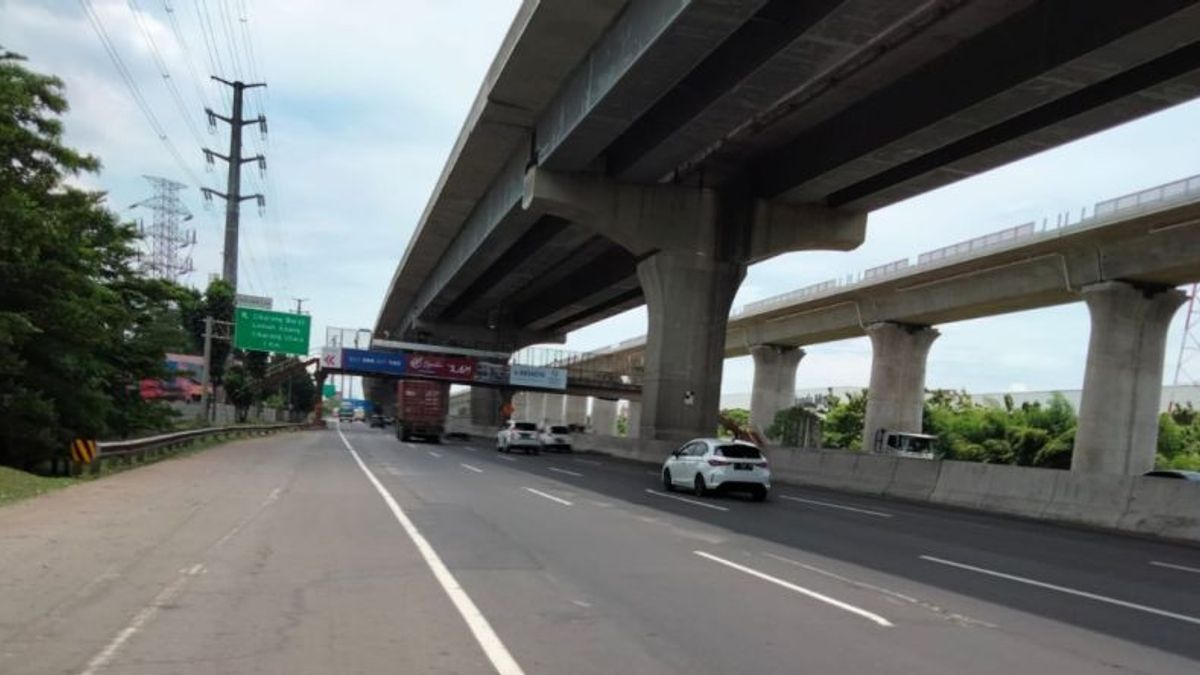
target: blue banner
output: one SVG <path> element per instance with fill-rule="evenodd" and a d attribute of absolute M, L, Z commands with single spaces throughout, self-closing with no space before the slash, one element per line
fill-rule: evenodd
<path fill-rule="evenodd" d="M 407 369 L 407 354 L 403 353 L 373 351 L 342 348 L 341 353 L 341 369 L 348 371 L 394 375 L 404 375 Z"/>

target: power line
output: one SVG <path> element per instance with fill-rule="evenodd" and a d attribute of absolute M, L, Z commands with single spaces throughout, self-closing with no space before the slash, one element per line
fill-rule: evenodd
<path fill-rule="evenodd" d="M 226 45 L 234 71 L 235 76 L 239 79 L 243 78 L 244 73 L 237 50 L 235 32 L 229 14 L 227 0 L 216 0 L 218 3 L 218 9 L 220 16 L 220 22 L 225 35 Z"/>
<path fill-rule="evenodd" d="M 135 103 L 143 113 L 155 134 L 164 145 L 181 169 L 196 186 L 203 186 L 203 183 L 187 164 L 159 121 L 115 47 L 100 18 L 89 0 L 80 0 L 81 6 L 99 40 L 129 91 Z"/>
<path fill-rule="evenodd" d="M 163 5 L 175 38 L 185 55 L 185 62 L 198 98 L 204 107 L 211 108 L 212 106 L 208 95 L 204 88 L 203 80 L 199 75 L 195 65 L 195 61 L 187 41 L 184 36 L 174 9 L 169 0 L 163 0 Z"/>
<path fill-rule="evenodd" d="M 144 39 L 150 48 L 152 57 L 162 77 L 164 82 L 198 147 L 203 146 L 204 141 L 180 92 L 171 76 L 166 63 L 152 35 L 145 25 L 142 15 L 142 11 L 136 0 L 127 0 L 127 4 Z"/>
<path fill-rule="evenodd" d="M 212 25 L 211 18 L 207 5 L 207 0 L 198 0 L 194 6 L 205 44 L 213 74 L 224 76 L 228 74 L 225 69 L 217 43 L 215 32 Z"/>

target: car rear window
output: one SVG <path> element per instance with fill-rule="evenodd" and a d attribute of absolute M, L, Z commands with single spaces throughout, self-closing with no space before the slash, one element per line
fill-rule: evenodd
<path fill-rule="evenodd" d="M 715 454 L 724 457 L 738 459 L 761 459 L 762 455 L 758 449 L 753 447 L 738 445 L 724 445 L 716 448 Z"/>
<path fill-rule="evenodd" d="M 534 423 L 526 422 L 519 422 L 514 424 L 514 429 L 522 431 L 536 431 L 536 426 Z"/>
<path fill-rule="evenodd" d="M 569 429 L 565 426 L 552 426 L 550 429 L 551 433 L 558 434 L 565 434 L 569 433 Z"/>

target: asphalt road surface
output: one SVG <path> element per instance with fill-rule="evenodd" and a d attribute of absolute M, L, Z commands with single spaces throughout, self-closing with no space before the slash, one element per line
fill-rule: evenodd
<path fill-rule="evenodd" d="M 778 484 L 769 503 L 663 493 L 654 467 L 583 455 L 502 455 L 484 441 L 433 445 L 398 442 L 390 433 L 351 423 L 328 431 L 295 433 L 237 442 L 0 508 L 0 673 L 160 675 L 174 673 L 906 673 L 1200 673 L 1200 548 Z"/>

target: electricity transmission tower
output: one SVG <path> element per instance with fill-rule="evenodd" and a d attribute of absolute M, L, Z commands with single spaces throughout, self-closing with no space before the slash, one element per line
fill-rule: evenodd
<path fill-rule="evenodd" d="M 1197 308 L 1197 292 L 1200 284 L 1193 284 L 1187 304 L 1187 311 L 1183 333 L 1174 376 L 1173 385 L 1195 385 L 1200 384 L 1200 369 L 1198 369 L 1200 358 L 1200 308 Z"/>
<path fill-rule="evenodd" d="M 246 84 L 240 81 L 229 82 L 213 75 L 212 79 L 227 85 L 233 89 L 232 111 L 229 117 L 222 116 L 206 108 L 210 128 L 215 128 L 217 119 L 223 121 L 230 126 L 230 147 L 228 156 L 204 148 L 206 159 L 211 166 L 214 157 L 224 160 L 228 166 L 227 188 L 225 194 L 209 188 L 202 188 L 205 198 L 209 201 L 215 194 L 226 201 L 226 217 L 223 258 L 223 278 L 237 291 L 240 203 L 245 200 L 256 199 L 260 209 L 265 208 L 265 199 L 261 194 L 241 195 L 241 168 L 244 163 L 257 161 L 260 171 L 266 170 L 265 158 L 261 154 L 250 157 L 242 157 L 242 129 L 249 124 L 258 124 L 261 133 L 266 133 L 266 118 L 260 114 L 256 119 L 242 119 L 244 90 L 257 87 L 266 87 L 265 83 Z"/>
<path fill-rule="evenodd" d="M 139 230 L 149 249 L 142 259 L 142 271 L 153 278 L 174 280 L 193 271 L 192 258 L 186 251 L 196 244 L 195 231 L 180 226 L 194 217 L 181 201 L 179 194 L 185 185 L 165 178 L 147 175 L 143 177 L 153 186 L 154 195 L 134 204 L 129 208 L 146 207 L 152 211 L 151 226 L 140 225 Z"/>

